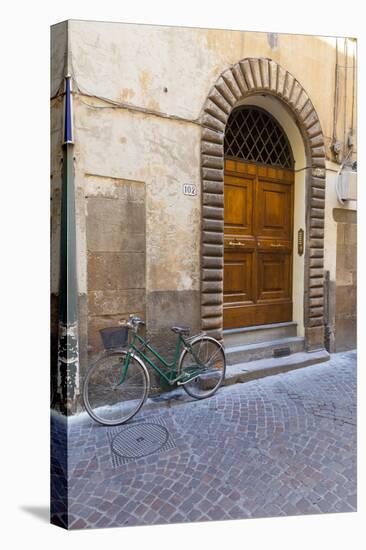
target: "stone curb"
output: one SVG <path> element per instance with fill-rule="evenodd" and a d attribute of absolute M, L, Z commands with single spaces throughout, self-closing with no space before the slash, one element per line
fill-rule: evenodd
<path fill-rule="evenodd" d="M 230 386 L 237 383 L 243 383 L 273 375 L 284 373 L 324 362 L 329 361 L 330 355 L 325 349 L 313 352 L 300 352 L 285 357 L 264 359 L 233 365 L 227 365 L 226 370 L 226 374 L 223 387 Z M 139 414 L 139 418 L 148 416 L 148 411 L 158 410 L 165 407 L 169 408 L 189 402 L 199 402 L 188 396 L 181 386 L 167 392 L 163 392 L 158 395 L 150 395 L 143 408 L 143 414 Z M 208 375 L 201 387 L 209 390 L 212 385 L 212 380 Z M 84 410 L 70 419 L 85 417 L 87 421 L 89 418 Z"/>
<path fill-rule="evenodd" d="M 325 349 L 313 352 L 301 352 L 280 358 L 270 358 L 228 366 L 226 372 L 224 386 L 228 386 L 237 383 L 241 383 L 260 378 L 286 372 L 324 362 L 330 360 L 330 355 Z"/>
<path fill-rule="evenodd" d="M 226 369 L 226 374 L 223 386 L 229 386 L 238 383 L 243 383 L 269 376 L 287 372 L 327 361 L 330 359 L 330 355 L 325 349 L 313 352 L 301 352 L 280 358 L 272 358 L 233 365 L 228 365 Z M 149 406 L 153 408 L 157 405 L 171 407 L 181 403 L 186 402 L 188 397 L 181 387 L 172 391 L 163 393 L 156 397 L 149 397 Z M 207 376 L 202 384 L 202 389 L 210 389 L 213 385 L 213 381 L 211 377 Z"/>

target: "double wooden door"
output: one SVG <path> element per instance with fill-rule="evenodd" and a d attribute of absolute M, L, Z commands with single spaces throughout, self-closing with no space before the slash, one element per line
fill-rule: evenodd
<path fill-rule="evenodd" d="M 224 328 L 234 328 L 290 321 L 292 320 L 292 273 L 294 172 L 290 170 L 226 159 L 225 164 L 224 217 Z"/>

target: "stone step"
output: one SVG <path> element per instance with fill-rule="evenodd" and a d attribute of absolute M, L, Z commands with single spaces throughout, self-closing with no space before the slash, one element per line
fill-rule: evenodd
<path fill-rule="evenodd" d="M 285 357 L 261 359 L 256 361 L 252 361 L 248 363 L 242 363 L 234 365 L 227 365 L 225 378 L 222 386 L 229 386 L 233 384 L 246 382 L 257 379 L 282 373 L 327 361 L 330 359 L 329 353 L 324 349 L 311 352 L 299 352 Z M 201 385 L 202 389 L 211 389 L 215 385 L 217 378 L 209 373 L 206 376 L 201 378 Z"/>
<path fill-rule="evenodd" d="M 287 355 L 296 353 L 304 350 L 304 338 L 302 337 L 293 336 L 293 337 L 282 338 L 269 341 L 242 345 L 230 346 L 225 346 L 226 357 L 228 365 L 234 365 L 240 363 L 253 361 L 268 358 L 275 358 L 277 353 L 284 351 L 289 351 Z"/>
<path fill-rule="evenodd" d="M 251 344 L 276 340 L 283 338 L 293 337 L 297 336 L 297 322 L 285 322 L 281 323 L 253 326 L 255 327 L 247 327 L 236 329 L 227 329 L 223 331 L 224 343 L 226 347 L 229 347 L 237 345 Z"/>
<path fill-rule="evenodd" d="M 299 352 L 285 357 L 261 359 L 261 360 L 227 366 L 225 379 L 223 385 L 227 386 L 232 384 L 246 382 L 251 380 L 282 373 L 312 365 L 330 360 L 330 355 L 325 349 L 311 352 Z"/>

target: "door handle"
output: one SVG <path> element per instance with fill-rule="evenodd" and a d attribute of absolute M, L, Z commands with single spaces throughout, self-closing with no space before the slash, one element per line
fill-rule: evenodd
<path fill-rule="evenodd" d="M 243 246 L 244 248 L 245 244 L 245 243 L 240 242 L 236 242 L 230 241 L 228 244 L 231 246 Z"/>
<path fill-rule="evenodd" d="M 276 243 L 278 244 L 271 243 L 270 246 L 273 247 L 277 248 L 279 247 L 283 247 L 286 245 L 280 244 Z"/>

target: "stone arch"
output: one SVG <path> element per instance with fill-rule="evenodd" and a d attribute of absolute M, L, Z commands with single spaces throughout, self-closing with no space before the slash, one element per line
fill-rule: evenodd
<path fill-rule="evenodd" d="M 307 240 L 305 248 L 304 319 L 306 346 L 307 350 L 324 348 L 324 223 L 325 201 L 325 150 L 323 134 L 317 113 L 307 93 L 295 77 L 273 60 L 266 58 L 246 58 L 223 72 L 211 89 L 204 104 L 201 116 L 202 128 L 201 147 L 202 203 L 201 247 L 201 326 L 204 331 L 222 340 L 223 314 L 224 193 L 224 135 L 226 123 L 232 110 L 242 99 L 254 94 L 270 94 L 286 105 L 296 121 L 303 138 L 307 162 L 306 201 L 306 230 Z"/>

